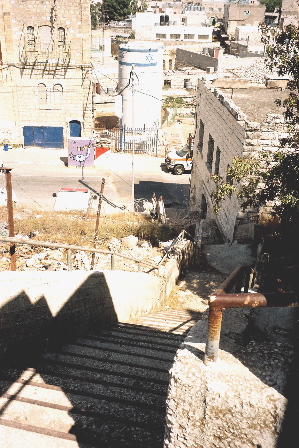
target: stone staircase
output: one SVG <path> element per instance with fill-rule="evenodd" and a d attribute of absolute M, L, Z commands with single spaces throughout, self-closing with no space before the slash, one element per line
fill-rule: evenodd
<path fill-rule="evenodd" d="M 122 323 L 95 334 L 88 334 L 68 344 L 52 349 L 43 350 L 39 355 L 24 354 L 15 361 L 3 366 L 0 376 L 1 397 L 0 402 L 0 448 L 127 448 L 163 448 L 165 412 L 169 372 L 177 350 L 189 329 L 200 317 L 200 313 L 184 310 L 168 310 L 147 315 L 132 324 Z"/>

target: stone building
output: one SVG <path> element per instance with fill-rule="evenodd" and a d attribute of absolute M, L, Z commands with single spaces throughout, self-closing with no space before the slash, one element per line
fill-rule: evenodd
<path fill-rule="evenodd" d="M 281 27 L 286 27 L 287 25 L 291 25 L 298 26 L 299 22 L 299 6 L 297 1 L 295 0 L 282 0 L 281 10 L 280 23 Z"/>
<path fill-rule="evenodd" d="M 234 237 L 236 225 L 241 217 L 243 222 L 247 215 L 240 215 L 240 204 L 235 193 L 225 199 L 221 205 L 221 209 L 218 214 L 214 213 L 212 200 L 211 198 L 216 186 L 212 176 L 219 175 L 225 179 L 227 168 L 231 165 L 233 157 L 247 155 L 258 150 L 275 151 L 279 148 L 279 139 L 286 136 L 284 122 L 282 114 L 282 107 L 275 103 L 276 98 L 282 100 L 287 96 L 287 92 L 277 89 L 269 89 L 263 86 L 259 87 L 238 88 L 236 82 L 232 83 L 232 88 L 220 89 L 199 80 L 196 111 L 196 126 L 194 146 L 194 160 L 191 179 L 190 198 L 190 208 L 198 213 L 201 218 L 211 219 L 215 220 L 224 240 L 231 243 Z"/>
<path fill-rule="evenodd" d="M 64 147 L 69 136 L 91 136 L 93 124 L 92 98 L 93 92 L 91 75 L 93 70 L 90 61 L 91 42 L 90 7 L 90 0 L 50 0 L 46 1 L 34 0 L 2 0 L 0 6 L 0 53 L 1 57 L 0 74 L 0 101 L 2 106 L 0 110 L 0 141 L 23 144 L 27 146 Z"/>
<path fill-rule="evenodd" d="M 257 1 L 253 2 L 245 1 L 241 3 L 228 3 L 224 5 L 224 16 L 223 23 L 225 31 L 229 36 L 234 36 L 236 27 L 246 25 L 258 26 L 260 23 L 264 22 L 264 18 L 265 12 L 266 7 Z"/>
<path fill-rule="evenodd" d="M 158 13 L 156 14 L 151 12 L 141 13 L 136 13 L 136 16 L 132 20 L 132 28 L 135 33 L 135 38 L 139 40 L 152 40 L 171 41 L 175 43 L 180 41 L 185 43 L 194 42 L 208 43 L 212 41 L 213 26 L 209 26 L 209 21 L 204 12 L 200 11 L 188 14 L 179 14 L 169 13 L 166 9 L 166 13 Z"/>

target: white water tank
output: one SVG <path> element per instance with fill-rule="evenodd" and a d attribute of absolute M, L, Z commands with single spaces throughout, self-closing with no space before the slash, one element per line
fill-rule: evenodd
<path fill-rule="evenodd" d="M 122 97 L 122 124 L 129 128 L 135 128 L 133 129 L 160 127 L 161 121 L 162 90 L 163 74 L 163 45 L 159 43 L 149 42 L 135 42 L 124 44 L 119 46 L 119 91 Z"/>

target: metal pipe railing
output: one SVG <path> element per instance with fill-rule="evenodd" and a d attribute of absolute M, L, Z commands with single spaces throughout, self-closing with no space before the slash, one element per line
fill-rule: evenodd
<path fill-rule="evenodd" d="M 145 261 L 136 259 L 132 257 L 125 255 L 121 254 L 117 254 L 113 252 L 100 249 L 84 247 L 80 246 L 63 244 L 59 243 L 55 243 L 40 241 L 25 240 L 16 238 L 4 237 L 0 236 L 0 241 L 10 243 L 27 245 L 32 246 L 38 246 L 50 248 L 59 248 L 67 250 L 67 255 L 68 269 L 71 270 L 71 251 L 83 251 L 91 253 L 97 253 L 106 254 L 111 256 L 111 270 L 115 269 L 114 268 L 115 262 L 115 256 L 133 261 L 138 265 L 142 264 L 150 268 L 159 270 L 159 266 L 155 264 Z"/>
<path fill-rule="evenodd" d="M 253 271 L 250 267 L 242 266 L 235 269 L 225 281 L 221 285 L 210 298 L 209 305 L 208 328 L 208 333 L 204 361 L 205 365 L 217 361 L 218 357 L 223 310 L 227 308 L 245 308 L 268 307 L 299 307 L 298 297 L 291 293 L 262 293 L 248 292 Z M 230 293 L 233 289 L 237 290 L 233 294 Z M 244 292 L 241 292 L 242 287 Z"/>

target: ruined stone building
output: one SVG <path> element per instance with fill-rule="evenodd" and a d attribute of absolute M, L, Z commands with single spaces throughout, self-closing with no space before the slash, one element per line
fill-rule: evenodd
<path fill-rule="evenodd" d="M 67 137 L 90 136 L 92 132 L 92 87 L 90 55 L 91 43 L 90 4 L 89 0 L 2 0 L 0 6 L 0 141 L 46 147 L 63 148 L 67 143 Z"/>
<path fill-rule="evenodd" d="M 238 222 L 250 217 L 240 213 L 240 203 L 235 193 L 225 199 L 218 214 L 214 214 L 212 199 L 212 194 L 217 186 L 211 176 L 220 175 L 225 181 L 227 168 L 231 165 L 234 156 L 242 157 L 258 150 L 275 151 L 279 148 L 279 139 L 286 136 L 286 131 L 282 114 L 282 107 L 275 103 L 276 98 L 282 100 L 286 97 L 287 92 L 274 88 L 258 87 L 238 88 L 236 82 L 232 83 L 232 88 L 220 89 L 199 79 L 196 112 L 196 128 L 194 146 L 194 160 L 191 179 L 190 198 L 190 209 L 199 213 L 199 217 L 215 220 L 224 240 L 232 243 Z"/>

